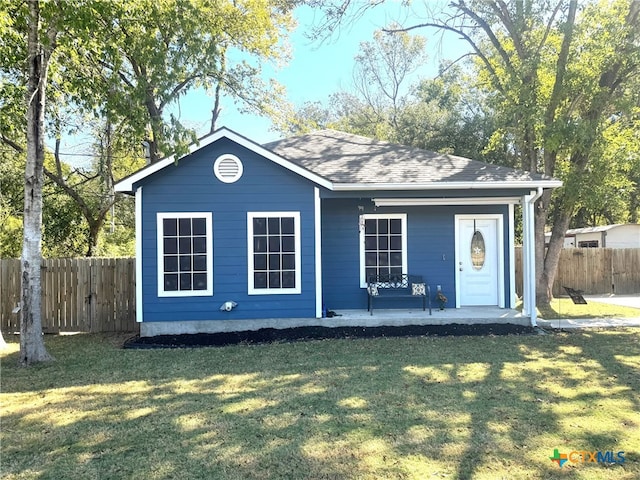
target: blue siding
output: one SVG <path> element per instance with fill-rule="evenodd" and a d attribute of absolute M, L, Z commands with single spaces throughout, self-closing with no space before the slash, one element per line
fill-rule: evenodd
<path fill-rule="evenodd" d="M 315 317 L 315 305 L 314 185 L 305 179 L 244 148 L 227 139 L 222 139 L 181 160 L 178 166 L 171 166 L 143 180 L 143 288 L 144 322 L 230 319 Z M 157 265 L 156 212 L 212 212 L 213 248 L 213 297 L 157 297 Z M 247 214 L 251 211 L 299 211 L 301 238 L 301 294 L 272 295 L 248 295 Z M 213 161 L 224 152 L 234 154 L 243 161 L 244 175 L 236 183 L 226 184 L 219 181 L 213 173 Z M 219 307 L 229 299 L 239 304 L 232 312 L 220 312 Z"/>
<path fill-rule="evenodd" d="M 323 199 L 322 204 L 322 241 L 323 301 L 328 309 L 367 309 L 367 297 L 366 290 L 360 287 L 359 232 L 358 227 L 359 215 L 363 213 L 407 213 L 407 251 L 408 273 L 414 275 L 421 275 L 430 286 L 434 296 L 437 285 L 441 285 L 444 293 L 448 298 L 448 307 L 455 307 L 455 214 L 478 214 L 497 213 L 502 214 L 504 219 L 505 279 L 506 303 L 509 304 L 508 233 L 509 229 L 508 206 L 455 206 L 378 207 L 374 209 L 369 199 Z M 365 209 L 360 211 L 359 206 Z"/>

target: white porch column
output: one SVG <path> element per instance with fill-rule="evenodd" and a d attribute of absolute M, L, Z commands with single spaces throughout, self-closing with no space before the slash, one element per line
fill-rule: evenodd
<path fill-rule="evenodd" d="M 135 240 L 136 262 L 135 270 L 136 272 L 136 322 L 143 322 L 143 290 L 142 286 L 143 282 L 142 266 L 143 258 L 142 240 L 143 236 L 142 223 L 142 185 L 135 190 Z"/>
<path fill-rule="evenodd" d="M 532 327 L 537 326 L 536 293 L 535 251 L 535 203 L 542 194 L 542 190 L 540 187 L 537 192 L 533 191 L 530 194 L 523 197 L 523 313 L 530 316 Z"/>
<path fill-rule="evenodd" d="M 315 246 L 315 279 L 316 287 L 315 291 L 316 299 L 316 318 L 322 318 L 322 305 L 323 301 L 322 280 L 322 269 L 321 246 L 321 202 L 319 188 L 315 186 L 314 191 L 314 214 L 315 236 L 314 240 Z"/>
<path fill-rule="evenodd" d="M 530 265 L 528 261 L 529 254 L 528 235 L 527 237 L 529 211 L 527 207 L 529 195 L 524 195 L 522 198 L 522 223 L 523 227 L 522 246 L 522 257 L 521 261 L 522 265 L 522 281 L 523 309 L 523 314 L 530 316 L 530 302 L 529 281 L 528 283 Z"/>

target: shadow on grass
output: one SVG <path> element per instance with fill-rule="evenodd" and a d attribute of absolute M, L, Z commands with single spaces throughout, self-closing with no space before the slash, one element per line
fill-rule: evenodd
<path fill-rule="evenodd" d="M 476 476 L 551 477 L 558 473 L 545 454 L 536 454 L 536 444 L 552 441 L 546 448 L 562 447 L 567 438 L 577 446 L 609 449 L 608 440 L 627 436 L 626 427 L 614 422 L 600 431 L 567 431 L 557 407 L 567 401 L 578 408 L 607 401 L 628 401 L 629 390 L 638 392 L 638 371 L 620 358 L 639 356 L 637 338 L 620 343 L 593 332 L 591 336 L 562 334 L 539 337 L 416 338 L 318 341 L 301 343 L 200 349 L 121 351 L 99 336 L 54 339 L 50 347 L 59 362 L 27 369 L 13 367 L 11 356 L 3 359 L 2 470 L 9 477 L 42 478 L 422 478 L 439 474 L 467 480 Z M 595 369 L 593 387 L 580 392 L 582 377 L 575 372 L 576 364 Z M 637 395 L 630 406 L 638 412 Z"/>

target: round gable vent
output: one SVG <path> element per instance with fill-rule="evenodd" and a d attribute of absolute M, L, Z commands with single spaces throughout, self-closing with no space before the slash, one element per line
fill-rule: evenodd
<path fill-rule="evenodd" d="M 230 154 L 224 154 L 217 158 L 214 164 L 213 168 L 216 178 L 225 183 L 233 183 L 240 179 L 243 173 L 243 165 L 239 158 Z"/>

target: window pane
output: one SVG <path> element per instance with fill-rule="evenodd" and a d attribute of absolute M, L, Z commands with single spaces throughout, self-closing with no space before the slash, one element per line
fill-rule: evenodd
<path fill-rule="evenodd" d="M 178 218 L 179 228 L 179 235 L 182 236 L 186 236 L 191 235 L 191 219 L 189 218 L 180 218 L 179 220 Z"/>
<path fill-rule="evenodd" d="M 381 250 L 388 250 L 389 246 L 389 240 L 387 236 L 386 235 L 378 238 L 378 248 Z"/>
<path fill-rule="evenodd" d="M 164 290 L 167 291 L 177 291 L 178 289 L 178 275 L 176 274 L 165 274 L 164 277 Z"/>
<path fill-rule="evenodd" d="M 268 231 L 269 235 L 278 234 L 280 233 L 280 219 L 281 218 L 278 217 L 274 218 L 268 218 Z"/>
<path fill-rule="evenodd" d="M 380 252 L 378 255 L 379 266 L 385 266 L 389 265 L 389 256 L 387 252 Z"/>
<path fill-rule="evenodd" d="M 368 252 L 366 253 L 365 254 L 365 265 L 368 266 L 377 266 L 378 256 L 376 252 Z"/>
<path fill-rule="evenodd" d="M 178 245 L 177 240 L 176 238 L 165 238 L 163 242 L 164 252 L 166 254 L 177 254 L 178 250 L 177 245 Z"/>
<path fill-rule="evenodd" d="M 394 252 L 390 254 L 390 264 L 393 266 L 402 266 L 402 253 L 400 252 Z"/>
<path fill-rule="evenodd" d="M 377 237 L 373 236 L 365 236 L 365 250 L 368 251 L 375 251 L 377 247 Z"/>
<path fill-rule="evenodd" d="M 186 237 L 184 238 L 180 237 L 179 240 L 179 253 L 184 254 L 190 254 L 191 252 L 191 239 L 190 237 Z"/>
<path fill-rule="evenodd" d="M 269 257 L 269 270 L 280 270 L 281 267 L 280 262 L 280 254 L 270 254 Z"/>
<path fill-rule="evenodd" d="M 376 227 L 376 221 L 372 219 L 369 218 L 364 221 L 364 233 L 368 235 L 374 235 L 376 234 L 378 230 Z"/>
<path fill-rule="evenodd" d="M 280 237 L 274 236 L 270 236 L 268 240 L 269 244 L 269 252 L 280 252 Z"/>
<path fill-rule="evenodd" d="M 254 252 L 260 253 L 265 252 L 267 252 L 267 237 L 254 237 Z"/>
<path fill-rule="evenodd" d="M 285 271 L 282 275 L 282 287 L 285 288 L 295 288 L 295 272 L 291 271 Z"/>
<path fill-rule="evenodd" d="M 179 275 L 180 279 L 180 290 L 191 290 L 192 288 L 192 277 L 191 273 L 183 273 Z"/>
<path fill-rule="evenodd" d="M 285 269 L 295 269 L 295 255 L 291 254 L 285 254 L 283 255 L 282 256 L 282 268 Z"/>
<path fill-rule="evenodd" d="M 470 245 L 471 247 L 471 253 L 472 267 L 476 270 L 480 270 L 483 268 L 485 261 L 486 251 L 484 238 L 482 234 L 478 229 L 473 233 Z"/>
<path fill-rule="evenodd" d="M 179 258 L 180 271 L 184 272 L 187 271 L 191 271 L 191 256 L 189 255 L 181 255 Z"/>
<path fill-rule="evenodd" d="M 194 235 L 198 235 L 202 236 L 206 235 L 206 219 L 204 218 L 194 218 L 192 221 L 192 234 Z"/>
<path fill-rule="evenodd" d="M 206 273 L 195 273 L 193 276 L 193 289 L 196 290 L 206 290 L 207 288 L 207 277 Z"/>
<path fill-rule="evenodd" d="M 165 256 L 164 259 L 164 272 L 177 272 L 178 270 L 178 260 L 177 256 Z"/>
<path fill-rule="evenodd" d="M 384 233 L 388 233 L 389 225 L 389 220 L 387 219 L 379 219 L 378 222 L 378 233 L 380 234 Z"/>
<path fill-rule="evenodd" d="M 254 273 L 254 288 L 258 289 L 261 288 L 267 288 L 267 276 L 266 272 L 258 272 Z"/>
<path fill-rule="evenodd" d="M 402 275 L 402 267 L 391 267 L 389 270 L 392 275 Z"/>
<path fill-rule="evenodd" d="M 390 233 L 393 234 L 398 234 L 398 235 L 402 233 L 402 223 L 401 219 L 391 219 L 390 222 Z"/>
<path fill-rule="evenodd" d="M 279 288 L 281 287 L 280 278 L 280 272 L 271 272 L 268 274 L 269 282 L 269 288 Z"/>
<path fill-rule="evenodd" d="M 400 236 L 391 236 L 390 239 L 390 249 L 393 250 L 401 250 L 402 248 L 402 237 Z"/>
<path fill-rule="evenodd" d="M 266 270 L 267 268 L 267 255 L 265 254 L 254 254 L 254 270 Z"/>
<path fill-rule="evenodd" d="M 282 239 L 282 251 L 285 252 L 294 252 L 295 250 L 295 237 L 293 236 L 283 236 Z"/>
<path fill-rule="evenodd" d="M 256 235 L 263 235 L 267 233 L 266 224 L 266 218 L 254 218 L 253 221 L 253 234 Z"/>
<path fill-rule="evenodd" d="M 194 238 L 193 239 L 193 253 L 206 253 L 206 237 L 196 237 Z"/>
<path fill-rule="evenodd" d="M 177 234 L 177 220 L 175 219 L 163 219 L 163 235 L 166 236 L 176 236 Z"/>
<path fill-rule="evenodd" d="M 294 228 L 294 218 L 292 217 L 285 217 L 281 219 L 281 228 L 282 234 L 291 234 L 291 235 L 295 233 Z"/>
<path fill-rule="evenodd" d="M 206 271 L 206 255 L 195 255 L 193 258 L 193 270 L 203 272 L 201 271 Z"/>
<path fill-rule="evenodd" d="M 376 275 L 377 273 L 377 269 L 375 268 L 366 268 L 365 270 L 366 280 L 369 281 L 370 281 L 371 277 Z"/>

